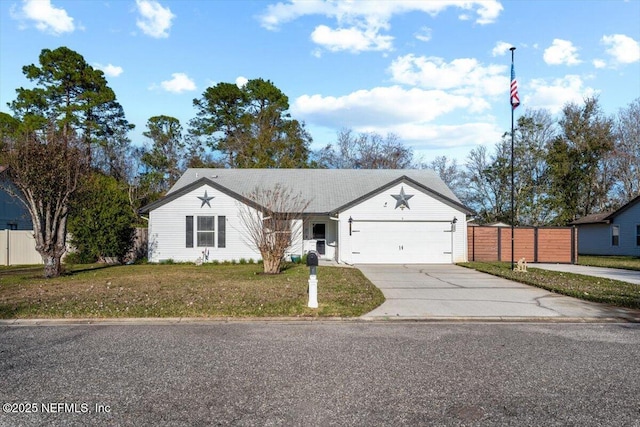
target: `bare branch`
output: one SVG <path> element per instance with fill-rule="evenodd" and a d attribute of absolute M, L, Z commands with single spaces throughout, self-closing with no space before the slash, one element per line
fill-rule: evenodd
<path fill-rule="evenodd" d="M 301 232 L 303 214 L 311 202 L 303 198 L 302 194 L 296 194 L 286 187 L 279 184 L 272 188 L 256 188 L 244 197 L 250 200 L 251 204 L 241 204 L 239 212 L 241 220 L 245 229 L 248 242 L 260 252 L 263 260 L 264 272 L 268 274 L 276 274 L 280 272 L 285 254 L 293 244 L 293 238 Z"/>

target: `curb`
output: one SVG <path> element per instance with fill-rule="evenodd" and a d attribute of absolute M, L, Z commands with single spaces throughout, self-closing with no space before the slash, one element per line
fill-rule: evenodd
<path fill-rule="evenodd" d="M 254 323 L 279 323 L 298 324 L 321 323 L 357 323 L 370 324 L 425 323 L 560 323 L 564 324 L 577 323 L 640 323 L 640 318 L 608 317 L 475 317 L 398 317 L 384 316 L 368 317 L 364 316 L 353 318 L 339 318 L 335 317 L 319 318 L 170 318 L 116 318 L 112 319 L 102 318 L 37 319 L 0 319 L 0 326 L 62 326 L 83 325 L 106 326 L 130 325 L 135 326 L 150 325 L 164 326 L 171 325 L 192 325 Z"/>

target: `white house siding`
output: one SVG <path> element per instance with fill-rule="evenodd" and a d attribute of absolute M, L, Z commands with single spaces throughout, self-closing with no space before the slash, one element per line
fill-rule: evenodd
<path fill-rule="evenodd" d="M 215 260 L 226 261 L 245 259 L 252 259 L 257 260 L 261 258 L 260 253 L 249 245 L 245 229 L 240 219 L 239 214 L 241 203 L 237 200 L 207 185 L 203 185 L 151 211 L 149 215 L 149 261 L 154 262 L 169 260 L 185 262 L 193 262 L 202 256 L 205 249 L 209 250 L 209 261 Z M 197 216 L 216 216 L 215 225 L 214 246 L 204 247 L 197 247 Z M 194 216 L 193 248 L 186 248 L 186 216 Z M 225 248 L 218 248 L 218 216 L 226 216 Z M 203 197 L 206 190 L 208 197 L 214 196 L 209 202 L 211 207 L 206 204 L 202 205 L 202 201 L 197 197 Z"/>
<path fill-rule="evenodd" d="M 629 256 L 640 256 L 640 246 L 637 245 L 637 231 L 636 227 L 640 224 L 640 203 L 636 203 L 635 205 L 615 216 L 611 224 L 584 224 L 579 226 L 578 239 L 578 253 L 584 255 L 606 255 Z M 612 227 L 616 225 L 620 227 L 619 242 L 618 246 L 612 245 Z"/>
<path fill-rule="evenodd" d="M 466 261 L 466 216 L 464 212 L 441 201 L 408 183 L 400 183 L 344 211 L 339 214 L 339 235 L 340 239 L 339 256 L 340 261 L 350 263 L 448 263 Z M 396 200 L 392 195 L 399 195 L 403 188 L 406 195 L 413 195 L 408 201 L 409 209 L 396 208 Z M 454 216 L 457 220 L 455 231 L 451 231 Z M 349 218 L 352 218 L 351 236 L 349 230 Z"/>
<path fill-rule="evenodd" d="M 289 255 L 302 255 L 303 253 L 304 242 L 303 237 L 304 223 L 302 219 L 299 219 L 292 221 L 291 228 L 292 234 L 291 245 L 286 252 L 288 256 Z"/>

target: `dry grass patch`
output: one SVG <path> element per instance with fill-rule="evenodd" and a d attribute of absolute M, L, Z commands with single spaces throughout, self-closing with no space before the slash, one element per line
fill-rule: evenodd
<path fill-rule="evenodd" d="M 59 278 L 45 279 L 37 273 L 0 274 L 0 318 L 100 318 L 123 317 L 272 317 L 286 316 L 303 317 L 330 316 L 346 317 L 362 315 L 384 302 L 383 294 L 357 270 L 333 267 L 320 267 L 318 272 L 319 286 L 318 293 L 319 309 L 307 308 L 308 297 L 307 292 L 308 268 L 298 265 L 292 266 L 279 275 L 262 275 L 260 265 L 133 265 L 96 268 L 84 267 Z"/>

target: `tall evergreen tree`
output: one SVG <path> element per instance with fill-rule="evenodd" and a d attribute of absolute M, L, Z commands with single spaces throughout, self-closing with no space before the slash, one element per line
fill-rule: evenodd
<path fill-rule="evenodd" d="M 307 166 L 311 136 L 300 122 L 291 118 L 288 112 L 289 105 L 287 96 L 270 81 L 261 79 L 250 80 L 242 87 L 229 83 L 220 83 L 205 90 L 202 97 L 193 101 L 198 115 L 190 122 L 191 134 L 203 138 L 208 147 L 221 155 L 225 166 L 244 168 L 287 168 Z"/>
<path fill-rule="evenodd" d="M 116 100 L 115 93 L 108 85 L 103 72 L 90 66 L 80 54 L 66 47 L 60 47 L 54 50 L 43 49 L 39 57 L 39 65 L 34 64 L 23 66 L 23 72 L 27 79 L 36 84 L 33 89 L 18 88 L 16 99 L 9 104 L 16 117 L 32 130 L 55 124 L 65 137 L 78 137 L 85 145 L 85 149 L 92 165 L 107 172 L 118 169 L 114 174 L 124 174 L 120 158 L 116 158 L 118 153 L 126 151 L 130 142 L 125 134 L 134 127 L 126 119 L 122 107 Z"/>
<path fill-rule="evenodd" d="M 141 157 L 141 161 L 144 168 L 143 174 L 147 176 L 149 180 L 153 181 L 159 191 L 166 191 L 178 180 L 184 170 L 184 161 L 186 156 L 185 147 L 182 132 L 182 127 L 179 120 L 173 117 L 162 115 L 151 117 L 147 122 L 147 131 L 143 132 L 143 135 L 151 140 L 152 144 L 150 148 L 144 150 Z"/>

